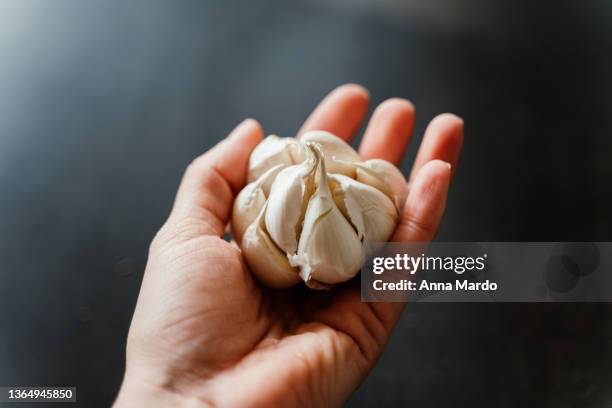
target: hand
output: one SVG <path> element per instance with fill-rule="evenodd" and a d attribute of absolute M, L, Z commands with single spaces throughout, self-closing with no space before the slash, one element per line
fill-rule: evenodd
<path fill-rule="evenodd" d="M 301 287 L 280 291 L 262 287 L 249 272 L 236 245 L 222 239 L 230 214 L 233 198 L 244 185 L 248 158 L 252 149 L 262 140 L 263 132 L 256 120 L 248 119 L 233 130 L 229 137 L 195 160 L 186 171 L 170 216 L 151 244 L 148 263 L 128 338 L 125 378 L 115 406 L 217 406 L 230 407 L 263 406 L 338 406 L 343 404 L 366 376 L 380 355 L 403 308 L 400 303 L 361 303 L 358 279 L 335 287 L 330 291 L 315 291 Z M 430 241 L 436 232 L 443 213 L 452 172 L 458 162 L 463 136 L 463 122 L 454 115 L 444 114 L 435 118 L 427 128 L 410 176 L 410 192 L 393 241 Z M 402 158 L 414 123 L 414 108 L 407 100 L 389 99 L 377 107 L 369 123 L 359 150 L 363 159 L 382 158 L 398 165 Z M 367 111 L 368 92 L 358 85 L 343 85 L 327 96 L 307 119 L 300 132 L 317 129 L 327 130 L 347 140 L 358 130 Z"/>

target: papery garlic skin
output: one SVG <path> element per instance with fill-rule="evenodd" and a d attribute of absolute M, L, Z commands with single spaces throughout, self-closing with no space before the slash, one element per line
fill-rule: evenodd
<path fill-rule="evenodd" d="M 264 208 L 253 223 L 248 227 L 243 236 L 241 247 L 244 256 L 251 270 L 260 281 L 270 287 L 285 288 L 293 286 L 299 282 L 300 278 L 297 270 L 290 265 L 285 254 L 279 250 L 269 236 L 265 228 L 263 221 L 263 213 Z"/>
<path fill-rule="evenodd" d="M 265 172 L 260 178 L 244 187 L 237 196 L 234 202 L 232 214 L 236 214 L 236 216 L 232 216 L 232 232 L 237 242 L 241 242 L 244 233 L 250 224 L 252 224 L 260 213 L 264 206 L 271 189 L 272 184 L 276 178 L 276 175 L 286 166 L 283 164 L 279 164 Z"/>
<path fill-rule="evenodd" d="M 278 174 L 272 186 L 265 215 L 266 227 L 270 236 L 281 250 L 289 254 L 296 253 L 298 244 L 298 236 L 304 216 L 305 208 L 314 189 L 314 178 L 317 167 L 314 157 L 299 165 L 294 165 L 286 168 Z"/>
<path fill-rule="evenodd" d="M 312 131 L 304 134 L 301 140 L 308 143 L 309 142 L 317 144 L 324 153 L 324 160 L 327 173 L 338 173 L 346 175 L 350 177 L 355 177 L 356 169 L 352 163 L 362 162 L 356 151 L 348 144 L 344 141 L 328 132 L 324 131 Z"/>
<path fill-rule="evenodd" d="M 249 159 L 249 169 L 247 179 L 249 183 L 254 181 L 260 177 L 270 169 L 280 164 L 287 166 L 290 165 L 300 163 L 304 160 L 302 148 L 293 138 L 281 138 L 275 135 L 270 135 L 263 140 L 253 151 Z"/>
<path fill-rule="evenodd" d="M 367 161 L 360 165 L 356 166 L 356 180 L 374 187 L 380 190 L 392 198 L 398 210 L 402 210 L 406 200 L 408 192 L 408 185 L 403 175 L 398 168 L 388 161 L 381 159 L 372 159 Z"/>
<path fill-rule="evenodd" d="M 310 287 L 320 289 L 348 280 L 358 273 L 367 253 L 368 243 L 388 241 L 395 229 L 407 192 L 407 184 L 402 174 L 393 164 L 379 159 L 362 161 L 350 145 L 327 131 L 306 132 L 300 139 L 269 136 L 254 149 L 249 162 L 248 177 L 250 183 L 237 195 L 232 216 L 232 230 L 250 268 L 261 282 L 272 287 L 290 287 L 302 280 Z"/>
<path fill-rule="evenodd" d="M 320 159 L 317 169 L 317 185 L 316 190 L 308 203 L 304 219 L 304 224 L 296 255 L 289 255 L 289 265 L 300 268 L 300 275 L 307 285 L 316 287 L 320 285 L 308 285 L 315 282 L 319 284 L 334 284 L 348 280 L 358 272 L 363 261 L 362 243 L 349 221 L 344 216 L 336 205 L 329 188 L 327 175 L 324 161 Z M 315 148 L 317 156 L 322 157 L 321 153 Z"/>
<path fill-rule="evenodd" d="M 333 183 L 334 199 L 345 215 L 356 229 L 359 237 L 364 243 L 373 243 L 386 241 L 395 229 L 398 216 L 397 210 L 390 198 L 378 189 L 345 176 L 339 174 L 330 176 Z"/>

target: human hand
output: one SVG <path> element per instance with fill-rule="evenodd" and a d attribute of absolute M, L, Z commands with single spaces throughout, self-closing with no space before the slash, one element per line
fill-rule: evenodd
<path fill-rule="evenodd" d="M 402 303 L 361 303 L 358 279 L 336 286 L 331 291 L 315 291 L 301 286 L 286 290 L 274 290 L 261 286 L 250 273 L 237 246 L 222 239 L 230 214 L 234 197 L 244 185 L 248 158 L 253 148 L 263 138 L 263 132 L 256 120 L 243 121 L 224 141 L 193 161 L 185 173 L 170 216 L 151 244 L 147 266 L 128 338 L 125 376 L 115 407 L 152 406 L 340 406 L 364 379 L 382 351 L 403 308 Z M 410 191 L 393 241 L 429 242 L 435 234 L 444 210 L 449 183 L 460 154 L 463 136 L 463 122 L 454 115 L 444 114 L 432 120 L 426 131 L 410 175 Z M 369 123 L 359 150 L 362 159 L 383 158 L 397 165 L 402 159 L 414 122 L 414 107 L 403 99 L 390 99 L 379 105 Z M 359 128 L 366 113 L 369 98 L 366 90 L 356 85 L 343 85 L 325 98 L 306 121 L 299 133 L 322 128 L 348 141 Z"/>

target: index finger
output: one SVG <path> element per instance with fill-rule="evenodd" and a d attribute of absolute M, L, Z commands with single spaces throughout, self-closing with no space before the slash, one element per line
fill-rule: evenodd
<path fill-rule="evenodd" d="M 298 137 L 308 131 L 315 130 L 324 130 L 330 132 L 346 141 L 350 140 L 354 134 L 359 128 L 367 112 L 369 100 L 369 94 L 365 88 L 359 85 L 353 84 L 347 84 L 339 87 L 334 90 L 323 99 L 306 120 L 298 133 Z"/>

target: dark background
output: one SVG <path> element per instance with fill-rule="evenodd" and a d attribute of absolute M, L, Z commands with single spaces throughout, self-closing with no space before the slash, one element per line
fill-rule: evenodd
<path fill-rule="evenodd" d="M 269 133 L 291 136 L 320 98 L 340 83 L 359 82 L 370 89 L 374 104 L 394 95 L 410 98 L 417 107 L 416 134 L 403 169 L 407 170 L 427 122 L 438 113 L 451 111 L 465 118 L 465 150 L 451 194 L 439 240 L 480 241 L 610 241 L 612 197 L 612 76 L 612 1 L 371 1 L 367 0 L 271 1 L 33 1 L 0 0 L 0 385 L 77 385 L 80 406 L 99 407 L 111 405 L 122 377 L 125 338 L 141 280 L 148 243 L 165 218 L 184 167 L 246 117 L 257 117 Z M 348 405 L 352 406 L 477 407 L 609 407 L 612 402 L 612 306 L 607 304 L 410 304 L 382 360 Z"/>

